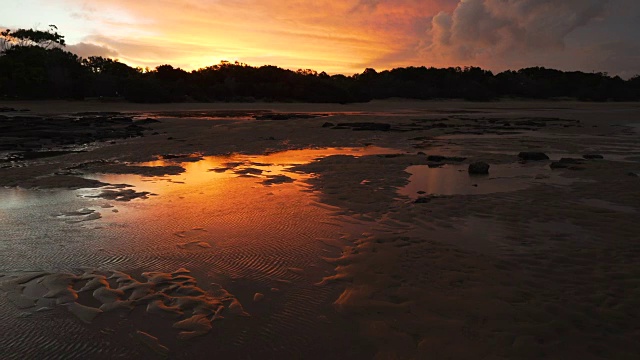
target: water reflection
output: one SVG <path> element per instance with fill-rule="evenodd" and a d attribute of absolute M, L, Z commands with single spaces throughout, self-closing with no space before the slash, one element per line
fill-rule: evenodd
<path fill-rule="evenodd" d="M 453 195 L 484 194 L 522 190 L 536 183 L 568 184 L 573 181 L 553 173 L 548 166 L 533 164 L 507 164 L 491 165 L 490 174 L 484 176 L 470 175 L 467 170 L 468 165 L 445 165 L 441 167 L 434 168 L 424 165 L 409 166 L 406 170 L 410 174 L 409 183 L 399 190 L 399 194 L 415 199 L 424 195 Z"/>
<path fill-rule="evenodd" d="M 240 320 L 230 317 L 217 325 L 216 349 L 219 353 L 245 357 L 275 347 L 300 352 L 319 341 L 318 334 L 336 337 L 348 345 L 351 339 L 346 326 L 337 325 L 329 332 L 324 330 L 328 325 L 318 321 L 318 316 L 331 316 L 331 310 L 325 305 L 336 298 L 341 290 L 333 286 L 315 286 L 317 282 L 334 271 L 334 267 L 322 260 L 322 256 L 335 256 L 336 249 L 328 247 L 320 239 L 336 239 L 349 233 L 358 234 L 364 230 L 341 222 L 334 217 L 335 209 L 319 203 L 314 193 L 307 191 L 304 181 L 269 185 L 261 184 L 272 176 L 286 176 L 299 180 L 308 175 L 287 171 L 292 166 L 309 162 L 320 157 L 338 154 L 358 156 L 398 152 L 390 149 L 367 147 L 363 148 L 296 150 L 257 156 L 237 154 L 204 158 L 197 162 L 167 159 L 141 164 L 146 166 L 179 165 L 186 169 L 182 174 L 156 177 L 128 174 L 95 174 L 87 176 L 113 184 L 130 184 L 138 191 L 148 191 L 159 195 L 127 202 L 86 197 L 99 193 L 101 189 L 45 191 L 8 189 L 2 191 L 12 194 L 0 219 L 0 273 L 41 270 L 77 274 L 97 270 L 108 272 L 123 271 L 139 278 L 142 272 L 170 272 L 182 268 L 188 268 L 207 292 L 211 283 L 220 283 L 233 294 L 253 317 Z M 83 326 L 68 327 L 61 334 L 41 325 L 46 315 L 75 324 L 73 316 L 62 312 L 43 314 L 29 308 L 30 324 L 25 324 L 16 315 L 18 310 L 0 300 L 0 319 L 11 319 L 0 324 L 0 330 L 11 334 L 9 341 L 14 351 L 29 353 L 34 358 L 41 357 L 43 349 L 26 345 L 18 339 L 42 338 L 53 342 L 64 338 L 75 344 L 89 344 L 99 333 Z M 97 316 L 95 326 L 133 329 L 112 340 L 124 346 L 123 353 L 129 357 L 139 353 L 139 344 L 128 345 L 130 333 L 142 330 L 162 339 L 163 344 L 177 352 L 192 351 L 205 354 L 211 342 L 177 342 L 172 326 L 153 317 L 136 318 L 136 311 L 125 313 L 105 313 Z M 103 354 L 110 349 L 96 345 L 89 355 Z M 252 301 L 257 292 L 265 297 L 261 303 Z M 244 174 L 237 171 L 250 168 L 260 170 Z"/>
<path fill-rule="evenodd" d="M 238 178 L 248 178 L 266 185 L 270 185 L 304 179 L 310 175 L 288 171 L 296 165 L 306 164 L 320 158 L 335 155 L 350 155 L 355 157 L 372 155 L 401 153 L 398 150 L 373 146 L 357 148 L 330 148 L 291 150 L 260 155 L 234 154 L 222 156 L 208 156 L 194 162 L 192 157 L 184 158 L 159 159 L 135 165 L 154 167 L 180 165 L 186 170 L 178 175 L 158 177 L 148 177 L 132 174 L 88 174 L 87 178 L 94 179 L 113 184 L 129 184 L 141 190 L 157 193 L 177 190 L 182 191 L 184 187 L 176 187 L 177 183 L 191 187 L 214 184 L 220 193 L 230 186 L 230 182 L 238 181 Z"/>

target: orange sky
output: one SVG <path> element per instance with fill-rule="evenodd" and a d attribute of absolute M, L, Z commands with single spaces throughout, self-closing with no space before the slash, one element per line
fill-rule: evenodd
<path fill-rule="evenodd" d="M 0 19 L 0 25 L 12 27 L 43 27 L 50 23 L 56 24 L 69 41 L 69 49 L 83 56 L 94 54 L 115 57 L 131 65 L 152 67 L 167 63 L 189 70 L 215 64 L 222 60 L 239 61 L 254 65 L 270 64 L 292 69 L 307 68 L 334 73 L 357 74 L 367 67 L 382 69 L 411 65 L 442 66 L 476 65 L 495 70 L 533 66 L 542 66 L 589 71 L 606 71 L 628 75 L 639 72 L 640 44 L 633 34 L 640 33 L 640 2 L 633 0 L 415 0 L 292 0 L 135 0 L 9 0 Z"/>

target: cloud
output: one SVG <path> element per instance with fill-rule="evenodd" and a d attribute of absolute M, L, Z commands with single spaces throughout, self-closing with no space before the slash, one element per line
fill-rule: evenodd
<path fill-rule="evenodd" d="M 572 70 L 594 70 L 621 73 L 640 72 L 634 48 L 639 42 L 634 35 L 640 32 L 640 1 L 634 0 L 303 0 L 292 1 L 272 0 L 59 0 L 53 5 L 48 0 L 31 0 L 64 15 L 65 35 L 79 42 L 76 53 L 116 54 L 122 61 L 135 66 L 152 67 L 167 63 L 187 69 L 195 69 L 225 60 L 245 62 L 254 65 L 272 64 L 288 68 L 312 68 L 333 73 L 356 73 L 369 66 L 379 69 L 416 65 L 439 66 L 481 66 L 495 71 L 530 66 L 544 66 Z M 25 18 L 23 27 L 29 27 L 34 20 Z M 43 14 L 35 7 L 26 14 Z M 103 48 L 90 48 L 89 43 Z"/>
<path fill-rule="evenodd" d="M 424 50 L 449 58 L 461 60 L 472 60 L 480 57 L 500 55 L 508 51 L 518 51 L 524 53 L 532 51 L 558 50 L 564 48 L 566 37 L 578 28 L 582 27 L 604 16 L 608 0 L 464 0 L 459 2 L 452 12 L 441 12 L 433 17 L 427 45 Z"/>
<path fill-rule="evenodd" d="M 110 58 L 116 58 L 119 56 L 119 52 L 112 48 L 108 46 L 85 42 L 81 42 L 79 43 L 67 46 L 65 49 L 81 57 L 86 58 L 90 56 L 98 56 Z"/>

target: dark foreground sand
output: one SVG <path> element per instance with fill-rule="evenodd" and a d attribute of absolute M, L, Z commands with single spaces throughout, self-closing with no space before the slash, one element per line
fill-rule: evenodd
<path fill-rule="evenodd" d="M 396 101 L 351 105 L 267 104 L 185 104 L 153 106 L 89 103 L 0 103 L 0 107 L 28 108 L 33 111 L 5 117 L 49 114 L 64 124 L 70 113 L 116 111 L 124 114 L 83 114 L 78 117 L 116 117 L 113 133 L 91 124 L 92 134 L 74 132 L 76 142 L 39 144 L 27 139 L 32 127 L 2 143 L 23 142 L 21 149 L 6 149 L 0 167 L 3 203 L 0 207 L 0 313 L 5 340 L 0 341 L 0 357 L 107 358 L 121 357 L 224 358 L 530 359 L 634 359 L 640 356 L 640 221 L 640 105 L 555 102 L 509 102 L 489 103 Z M 479 160 L 491 165 L 488 176 L 469 176 L 466 166 Z M 522 162 L 519 152 L 545 152 L 551 159 Z M 32 156 L 43 149 L 63 152 L 49 157 Z M 87 138 L 98 134 L 102 142 L 83 144 Z M 65 327 L 65 334 L 54 332 L 51 323 Z"/>

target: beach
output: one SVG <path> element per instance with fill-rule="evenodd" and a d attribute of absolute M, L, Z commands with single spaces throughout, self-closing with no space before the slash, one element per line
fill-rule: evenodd
<path fill-rule="evenodd" d="M 638 322 L 640 318 L 640 105 L 636 103 L 587 103 L 567 101 L 509 101 L 485 102 L 387 100 L 361 104 L 235 103 L 153 105 L 91 102 L 0 102 L 7 111 L 0 113 L 0 286 L 0 358 L 208 358 L 220 355 L 229 358 L 486 359 L 635 359 L 640 353 Z M 481 163 L 489 166 L 486 174 L 469 173 L 469 165 Z"/>

